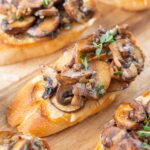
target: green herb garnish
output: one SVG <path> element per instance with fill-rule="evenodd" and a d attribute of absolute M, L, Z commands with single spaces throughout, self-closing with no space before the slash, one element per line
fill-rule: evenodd
<path fill-rule="evenodd" d="M 123 72 L 119 71 L 113 73 L 115 74 L 113 75 L 118 76 L 122 76 Z"/>
<path fill-rule="evenodd" d="M 100 56 L 102 49 L 103 46 L 102 43 L 99 43 L 93 42 L 93 45 L 97 48 L 96 51 L 96 56 Z"/>
<path fill-rule="evenodd" d="M 43 4 L 46 8 L 48 6 L 49 2 L 49 0 L 43 0 Z"/>
<path fill-rule="evenodd" d="M 144 143 L 140 145 L 140 148 L 143 150 L 149 150 L 150 148 L 150 146 L 148 144 Z"/>
<path fill-rule="evenodd" d="M 101 84 L 96 87 L 96 91 L 97 95 L 101 96 L 104 95 L 105 92 L 104 85 Z"/>
<path fill-rule="evenodd" d="M 88 71 L 88 63 L 87 58 L 85 53 L 82 53 L 81 57 L 80 55 L 81 61 L 86 71 L 87 69 Z"/>
<path fill-rule="evenodd" d="M 150 126 L 143 126 L 143 129 L 147 131 L 150 131 Z"/>
<path fill-rule="evenodd" d="M 103 48 L 103 44 L 105 43 L 109 43 L 110 44 L 114 42 L 115 41 L 114 37 L 115 37 L 118 31 L 118 30 L 117 26 L 115 29 L 108 31 L 100 37 L 98 42 L 93 42 L 93 44 L 96 48 L 96 56 L 100 56 L 101 53 Z"/>
<path fill-rule="evenodd" d="M 139 137 L 141 138 L 144 137 L 150 137 L 150 132 L 149 131 L 141 130 L 137 132 Z"/>

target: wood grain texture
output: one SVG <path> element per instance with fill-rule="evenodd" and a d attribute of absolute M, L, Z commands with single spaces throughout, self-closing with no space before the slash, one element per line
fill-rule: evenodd
<path fill-rule="evenodd" d="M 79 124 L 47 138 L 51 146 L 51 150 L 93 150 L 95 147 L 97 142 L 99 131 L 103 124 L 111 118 L 115 109 L 121 101 L 130 100 L 140 95 L 146 90 L 150 89 L 150 29 L 150 10 L 145 11 L 138 13 L 134 13 L 121 10 L 112 6 L 108 6 L 100 3 L 99 2 L 97 6 L 100 12 L 99 18 L 93 27 L 92 26 L 86 34 L 87 34 L 96 30 L 99 25 L 107 27 L 111 27 L 117 24 L 129 23 L 131 32 L 133 32 L 137 39 L 139 44 L 145 52 L 146 58 L 145 68 L 141 75 L 137 77 L 137 79 L 133 82 L 129 88 L 120 94 L 116 102 L 109 107 L 103 111 Z M 26 81 L 30 78 L 35 75 L 38 70 L 40 64 L 44 64 L 51 63 L 58 58 L 62 54 L 63 50 L 61 51 L 49 56 L 20 63 L 8 66 L 4 66 L 0 67 L 0 81 L 1 85 L 0 96 L 0 130 L 5 129 L 11 129 L 7 124 L 5 116 L 5 112 L 9 104 L 19 88 L 25 84 Z"/>

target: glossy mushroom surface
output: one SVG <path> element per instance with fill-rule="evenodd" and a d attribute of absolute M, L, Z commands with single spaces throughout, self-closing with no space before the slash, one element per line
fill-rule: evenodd
<path fill-rule="evenodd" d="M 37 38 L 48 37 L 54 38 L 61 30 L 68 30 L 73 22 L 83 23 L 89 20 L 94 14 L 93 10 L 90 9 L 86 7 L 83 1 L 83 0 L 78 1 L 74 0 L 65 0 L 67 1 L 59 0 L 18 0 L 20 1 L 17 0 L 13 1 L 5 1 L 1 4 L 0 5 L 0 11 L 2 15 L 3 13 L 5 17 L 3 19 L 1 23 L 1 28 L 5 33 L 19 37 L 18 35 L 26 35 Z"/>
<path fill-rule="evenodd" d="M 109 30 L 101 29 L 85 38 L 79 41 L 72 47 L 72 51 L 71 55 L 68 55 L 68 58 L 60 59 L 61 61 L 57 65 L 52 68 L 48 66 L 45 67 L 42 72 L 43 80 L 38 83 L 35 87 L 33 93 L 36 99 L 40 99 L 47 100 L 58 109 L 64 112 L 70 113 L 74 112 L 79 111 L 85 106 L 87 101 L 99 101 L 106 93 L 119 91 L 123 90 L 129 86 L 129 85 L 136 77 L 142 70 L 143 66 L 144 58 L 140 49 L 131 49 L 131 54 L 128 57 L 134 57 L 134 53 L 132 51 L 136 51 L 138 55 L 138 61 L 136 65 L 135 62 L 133 62 L 135 66 L 139 73 L 132 77 L 132 81 L 127 78 L 124 78 L 124 74 L 121 69 L 123 67 L 118 68 L 115 56 L 111 48 L 110 48 L 112 44 L 119 44 L 118 48 L 115 49 L 115 53 L 121 53 L 122 47 L 120 49 L 120 40 L 126 39 L 130 45 L 131 42 L 132 47 L 137 47 L 135 42 L 128 33 L 126 28 L 118 26 Z M 142 114 L 137 115 L 137 112 L 135 115 L 133 114 L 132 120 L 135 117 L 139 122 L 143 121 Z M 120 121 L 120 126 L 123 124 L 120 119 L 120 116 L 116 116 L 116 120 Z M 126 61 L 126 57 L 122 57 L 122 61 Z M 116 70 L 113 68 L 120 69 L 120 72 L 116 72 Z M 126 126 L 130 127 L 130 124 Z M 140 112 L 142 113 L 142 108 Z"/>
<path fill-rule="evenodd" d="M 150 99 L 146 105 L 143 105 L 140 101 L 136 100 L 131 100 L 133 101 L 125 102 L 121 103 L 116 110 L 114 114 L 114 119 L 107 123 L 106 124 L 102 130 L 100 135 L 100 139 L 101 145 L 102 146 L 104 150 L 121 150 L 122 148 L 125 150 L 149 150 L 150 148 L 150 120 L 148 112 L 148 110 L 150 107 L 149 103 Z M 144 97 L 141 98 L 144 99 Z"/>

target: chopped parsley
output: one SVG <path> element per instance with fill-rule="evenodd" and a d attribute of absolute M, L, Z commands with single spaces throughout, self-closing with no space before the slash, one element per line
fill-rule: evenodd
<path fill-rule="evenodd" d="M 49 0 L 43 0 L 43 4 L 46 8 L 48 6 L 49 2 Z"/>
<path fill-rule="evenodd" d="M 98 96 L 100 96 L 104 95 L 105 92 L 104 85 L 100 84 L 96 87 L 96 92 Z"/>
<path fill-rule="evenodd" d="M 115 74 L 113 75 L 118 76 L 122 76 L 123 72 L 119 71 L 113 73 Z"/>
<path fill-rule="evenodd" d="M 86 71 L 87 69 L 88 71 L 88 61 L 85 53 L 82 53 L 81 57 L 80 55 L 81 61 Z"/>
<path fill-rule="evenodd" d="M 100 37 L 98 42 L 93 42 L 93 44 L 96 48 L 96 56 L 100 56 L 101 53 L 103 48 L 103 44 L 105 43 L 109 43 L 110 44 L 114 42 L 115 41 L 114 37 L 115 37 L 118 31 L 118 30 L 117 26 L 115 29 L 108 31 Z"/>

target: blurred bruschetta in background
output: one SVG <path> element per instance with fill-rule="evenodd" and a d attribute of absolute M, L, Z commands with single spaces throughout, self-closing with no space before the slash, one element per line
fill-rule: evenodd
<path fill-rule="evenodd" d="M 100 134 L 100 138 L 96 148 L 96 150 L 146 150 L 150 150 L 150 91 L 146 91 L 143 95 L 138 97 L 134 100 L 132 100 L 128 102 L 124 102 L 119 105 L 114 114 L 114 116 L 112 120 L 105 124 L 105 125 Z"/>
<path fill-rule="evenodd" d="M 50 150 L 49 144 L 48 144 L 46 140 L 38 138 L 39 137 L 34 137 L 23 135 L 19 133 L 15 133 L 10 131 L 0 131 L 0 150 Z"/>
<path fill-rule="evenodd" d="M 31 0 L 23 0 L 7 1 L 8 0 L 1 2 L 0 9 L 0 48 L 1 46 L 0 53 L 0 65 L 3 65 L 17 62 L 32 58 L 41 56 L 52 53 L 64 47 L 80 38 L 83 32 L 91 26 L 94 22 L 96 18 L 96 9 L 94 1 L 86 0 L 64 0 L 66 1 L 58 0 L 37 0 L 39 1 Z"/>
<path fill-rule="evenodd" d="M 139 11 L 144 10 L 150 8 L 150 0 L 99 0 L 99 1 L 109 4 L 115 5 L 119 7 L 123 8 L 127 10 L 134 11 Z"/>

